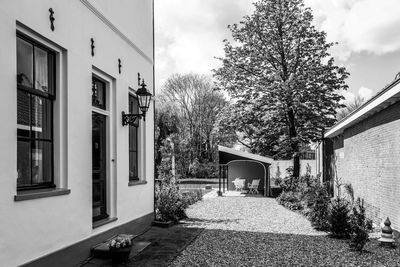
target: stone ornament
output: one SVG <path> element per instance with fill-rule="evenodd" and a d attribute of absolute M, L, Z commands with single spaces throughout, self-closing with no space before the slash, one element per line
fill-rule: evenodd
<path fill-rule="evenodd" d="M 380 241 L 382 245 L 387 245 L 392 246 L 395 242 L 394 238 L 393 237 L 393 231 L 390 225 L 391 225 L 391 223 L 388 217 L 387 218 L 384 223 L 384 227 L 382 229 L 381 238 L 378 239 L 378 241 Z"/>

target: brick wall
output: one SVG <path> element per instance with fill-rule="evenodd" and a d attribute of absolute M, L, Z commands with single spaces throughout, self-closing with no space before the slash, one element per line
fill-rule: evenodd
<path fill-rule="evenodd" d="M 333 138 L 336 160 L 337 173 L 343 182 L 352 184 L 356 197 L 364 198 L 369 216 L 377 223 L 381 224 L 381 221 L 387 217 L 391 218 L 393 229 L 400 230 L 400 102 L 399 102 L 345 130 L 342 136 Z"/>

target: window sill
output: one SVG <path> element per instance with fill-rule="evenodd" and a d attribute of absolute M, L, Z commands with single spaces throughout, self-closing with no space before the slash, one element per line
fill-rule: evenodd
<path fill-rule="evenodd" d="M 134 181 L 129 181 L 128 186 L 133 186 L 147 184 L 147 181 L 143 180 L 132 180 Z"/>
<path fill-rule="evenodd" d="M 108 218 L 104 219 L 94 222 L 93 221 L 93 225 L 92 228 L 94 229 L 104 225 L 112 222 L 117 221 L 118 218 L 116 217 L 111 217 L 113 218 Z"/>
<path fill-rule="evenodd" d="M 42 189 L 32 190 L 17 192 L 17 195 L 14 196 L 14 201 L 20 201 L 36 199 L 49 197 L 70 194 L 71 190 L 69 189 L 62 189 L 59 188 L 55 189 Z"/>

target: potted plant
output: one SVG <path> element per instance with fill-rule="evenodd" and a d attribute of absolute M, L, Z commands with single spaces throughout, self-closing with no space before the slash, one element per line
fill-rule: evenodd
<path fill-rule="evenodd" d="M 132 243 L 130 239 L 131 238 L 118 236 L 110 240 L 109 245 L 110 256 L 111 256 L 113 262 L 122 262 L 128 259 L 131 249 Z"/>

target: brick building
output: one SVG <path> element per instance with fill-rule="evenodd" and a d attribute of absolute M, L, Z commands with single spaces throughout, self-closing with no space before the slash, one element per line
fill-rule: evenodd
<path fill-rule="evenodd" d="M 323 169 L 323 180 L 329 183 L 336 196 L 337 194 L 334 184 L 335 177 L 339 177 L 342 183 L 352 183 L 355 197 L 363 198 L 366 204 L 368 215 L 378 224 L 387 217 L 391 218 L 393 229 L 400 231 L 400 101 L 400 79 L 397 75 L 395 80 L 388 85 L 375 96 L 324 133 L 323 154 L 321 158 Z"/>

